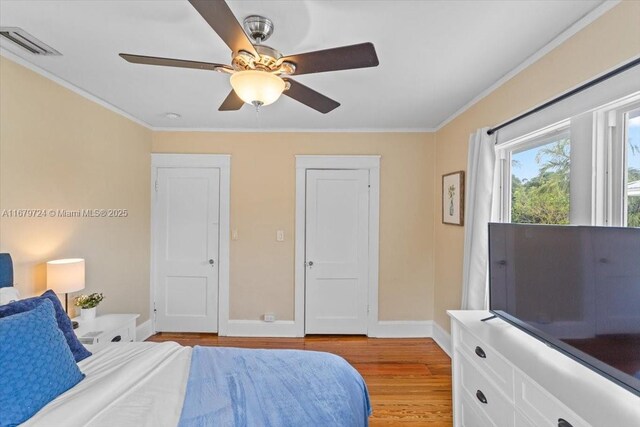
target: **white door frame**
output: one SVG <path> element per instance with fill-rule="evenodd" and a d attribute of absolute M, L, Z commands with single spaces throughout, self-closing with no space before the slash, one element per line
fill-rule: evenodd
<path fill-rule="evenodd" d="M 295 255 L 294 259 L 295 271 L 295 293 L 294 326 L 296 336 L 301 337 L 305 335 L 305 240 L 306 206 L 306 169 L 360 169 L 369 171 L 369 246 L 368 319 L 367 323 L 369 336 L 375 336 L 376 327 L 378 322 L 378 287 L 379 265 L 379 219 L 380 185 L 380 155 L 357 156 L 296 155 L 296 196 L 295 229 Z"/>
<path fill-rule="evenodd" d="M 155 294 L 155 263 L 156 257 L 154 239 L 158 224 L 158 215 L 156 201 L 156 192 L 157 172 L 158 168 L 217 168 L 220 170 L 219 237 L 218 272 L 218 335 L 223 336 L 227 334 L 229 315 L 229 242 L 230 233 L 229 229 L 230 207 L 230 176 L 231 156 L 224 154 L 175 154 L 151 153 L 151 235 L 150 286 L 150 317 L 152 325 L 152 333 L 156 333 L 156 324 L 154 308 Z"/>

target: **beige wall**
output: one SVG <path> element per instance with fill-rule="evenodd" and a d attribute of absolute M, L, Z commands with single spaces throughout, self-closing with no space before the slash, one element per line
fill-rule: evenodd
<path fill-rule="evenodd" d="M 15 260 L 15 280 L 23 296 L 39 294 L 46 288 L 45 261 L 57 258 L 82 257 L 86 259 L 86 292 L 104 292 L 106 298 L 98 310 L 108 312 L 134 312 L 142 314 L 139 321 L 147 320 L 149 311 L 149 201 L 151 132 L 127 119 L 106 109 L 7 59 L 0 58 L 0 211 L 7 209 L 52 209 L 113 208 L 128 209 L 128 218 L 13 218 L 0 216 L 0 252 L 10 252 Z"/>
<path fill-rule="evenodd" d="M 230 319 L 258 319 L 266 312 L 274 312 L 280 320 L 293 320 L 294 292 L 295 154 L 380 154 L 381 163 L 379 316 L 381 320 L 430 320 L 433 314 L 434 239 L 433 235 L 435 175 L 433 134 L 425 133 L 263 133 L 157 132 L 153 136 L 153 152 L 190 153 L 223 153 L 232 155 L 231 176 L 231 229 L 238 229 L 239 239 L 231 242 L 230 297 Z M 277 229 L 285 230 L 285 242 L 275 242 Z"/>
<path fill-rule="evenodd" d="M 149 152 L 198 153 L 227 153 L 232 155 L 231 227 L 238 229 L 240 239 L 231 242 L 231 319 L 258 319 L 264 312 L 274 312 L 281 320 L 293 319 L 294 196 L 295 184 L 294 158 L 296 154 L 381 154 L 380 320 L 434 320 L 448 329 L 446 309 L 459 307 L 461 290 L 463 227 L 441 225 L 440 175 L 466 168 L 468 135 L 477 128 L 497 124 L 640 53 L 640 2 L 623 2 L 466 111 L 435 134 L 423 133 L 263 133 L 151 132 L 6 59 L 0 59 L 0 209 L 41 208 L 121 208 L 130 210 L 127 219 L 24 219 L 0 217 L 0 251 L 11 251 L 16 261 L 16 280 L 24 294 L 38 293 L 45 288 L 44 261 L 54 258 L 81 256 L 87 259 L 87 291 L 103 291 L 107 296 L 102 309 L 113 312 L 140 312 L 144 321 L 148 316 L 149 250 Z M 285 229 L 286 242 L 275 242 L 275 230 Z"/>
<path fill-rule="evenodd" d="M 2 57 L 0 64 L 0 209 L 50 209 L 115 208 L 128 209 L 128 218 L 0 218 L 0 251 L 11 253 L 14 258 L 18 287 L 25 296 L 42 292 L 46 288 L 45 261 L 58 258 L 85 257 L 87 262 L 87 291 L 105 292 L 106 298 L 101 308 L 106 312 L 141 312 L 141 322 L 149 317 L 149 204 L 150 152 L 215 153 L 232 153 L 232 190 L 231 227 L 238 229 L 240 239 L 231 242 L 231 319 L 258 319 L 264 312 L 273 312 L 282 320 L 293 319 L 293 266 L 294 248 L 295 154 L 381 154 L 380 320 L 427 320 L 433 317 L 433 266 L 434 178 L 435 147 L 432 133 L 176 133 L 152 132 Z M 285 229 L 286 242 L 275 242 L 276 229 Z"/>
<path fill-rule="evenodd" d="M 498 124 L 567 90 L 640 54 L 640 1 L 624 1 L 483 99 L 436 133 L 436 175 L 466 168 L 468 137 L 473 131 L 482 127 Z M 463 227 L 442 225 L 437 217 L 435 223 L 435 304 L 434 319 L 439 325 L 450 328 L 445 310 L 459 308 L 461 297 L 463 239 Z M 441 205 L 439 193 L 433 199 L 438 213 Z"/>

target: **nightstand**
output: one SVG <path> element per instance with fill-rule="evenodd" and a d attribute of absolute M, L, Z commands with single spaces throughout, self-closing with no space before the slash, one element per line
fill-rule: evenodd
<path fill-rule="evenodd" d="M 92 320 L 83 320 L 79 317 L 72 319 L 78 322 L 80 326 L 74 332 L 84 346 L 90 351 L 94 353 L 100 350 L 109 343 L 114 342 L 133 342 L 136 338 L 136 320 L 140 314 L 106 314 L 97 316 Z"/>

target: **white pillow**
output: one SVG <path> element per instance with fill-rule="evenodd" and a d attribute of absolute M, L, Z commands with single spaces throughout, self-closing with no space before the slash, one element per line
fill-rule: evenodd
<path fill-rule="evenodd" d="M 9 303 L 20 299 L 20 295 L 18 289 L 14 287 L 4 287 L 0 289 L 0 305 L 8 304 Z"/>

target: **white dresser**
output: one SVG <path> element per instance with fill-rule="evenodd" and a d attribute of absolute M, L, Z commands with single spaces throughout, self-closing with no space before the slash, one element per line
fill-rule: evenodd
<path fill-rule="evenodd" d="M 482 427 L 486 426 L 505 427 L 640 427 L 640 397 L 627 390 L 504 321 L 498 318 L 482 322 L 490 313 L 486 311 L 448 311 L 452 321 L 454 423 L 456 427 Z"/>

